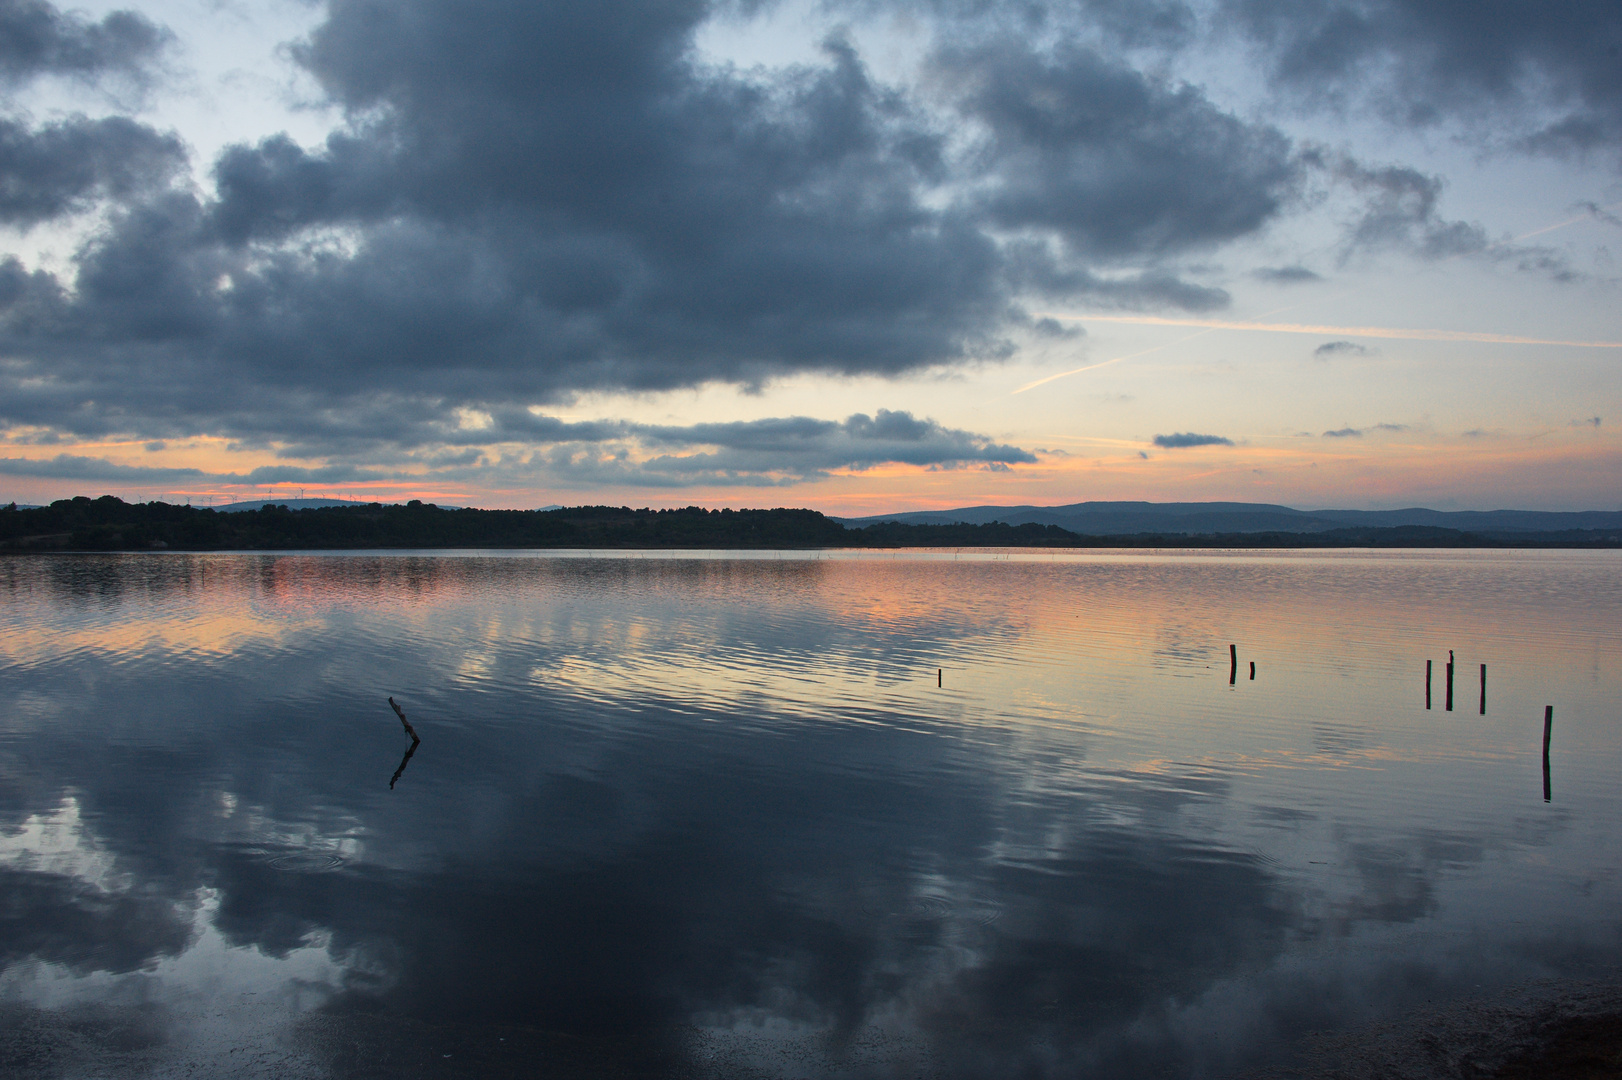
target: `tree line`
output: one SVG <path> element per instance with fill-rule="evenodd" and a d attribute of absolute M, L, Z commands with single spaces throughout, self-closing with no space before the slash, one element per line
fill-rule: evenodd
<path fill-rule="evenodd" d="M 1572 530 L 1560 533 L 1472 533 L 1427 526 L 1347 528 L 1311 533 L 1081 535 L 1053 525 L 1007 523 L 926 525 L 889 522 L 854 528 L 810 509 L 712 510 L 694 506 L 671 509 L 588 506 L 533 511 L 444 508 L 414 500 L 403 505 L 376 503 L 301 509 L 269 504 L 256 511 L 231 512 L 161 502 L 127 503 L 113 496 L 77 497 L 34 508 L 0 510 L 0 551 L 265 550 L 415 548 L 690 548 L 767 549 L 943 547 L 1505 547 L 1619 547 L 1622 537 L 1604 530 Z"/>

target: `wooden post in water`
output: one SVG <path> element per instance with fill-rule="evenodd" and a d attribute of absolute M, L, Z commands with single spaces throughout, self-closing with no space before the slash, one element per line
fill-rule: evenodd
<path fill-rule="evenodd" d="M 1480 704 L 1479 711 L 1480 715 L 1485 715 L 1486 699 L 1486 683 L 1487 679 L 1486 670 L 1486 666 L 1484 663 L 1480 665 Z"/>
<path fill-rule="evenodd" d="M 1236 645 L 1230 642 L 1230 685 L 1235 684 L 1237 675 L 1237 662 Z"/>
<path fill-rule="evenodd" d="M 1551 801 L 1550 765 L 1549 754 L 1552 731 L 1552 705 L 1547 705 L 1545 711 L 1542 764 L 1543 768 L 1543 776 L 1544 798 L 1545 802 Z"/>
<path fill-rule="evenodd" d="M 937 686 L 940 687 L 943 685 L 943 669 L 937 669 Z"/>
<path fill-rule="evenodd" d="M 1254 661 L 1251 661 L 1249 665 L 1249 676 L 1250 680 L 1254 681 L 1256 674 L 1256 665 Z"/>
<path fill-rule="evenodd" d="M 1429 711 L 1432 707 L 1432 671 L 1433 661 L 1427 658 L 1426 669 L 1425 692 L 1425 708 Z"/>
<path fill-rule="evenodd" d="M 1445 708 L 1448 712 L 1453 710 L 1454 660 L 1453 650 L 1450 651 L 1445 673 Z"/>

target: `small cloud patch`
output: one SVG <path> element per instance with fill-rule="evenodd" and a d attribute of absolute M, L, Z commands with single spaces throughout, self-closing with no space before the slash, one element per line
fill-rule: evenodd
<path fill-rule="evenodd" d="M 1167 449 L 1173 449 L 1220 445 L 1225 446 L 1235 445 L 1231 439 L 1215 435 L 1191 433 L 1176 433 L 1167 435 L 1156 435 L 1152 441 L 1155 446 Z"/>
<path fill-rule="evenodd" d="M 1323 437 L 1328 438 L 1360 438 L 1364 435 L 1361 429 L 1348 427 L 1336 430 L 1331 430 L 1323 432 Z"/>
<path fill-rule="evenodd" d="M 1369 350 L 1365 347 L 1350 341 L 1340 340 L 1325 343 L 1317 347 L 1314 351 L 1314 356 L 1321 359 L 1339 356 L 1364 356 L 1369 355 Z"/>
<path fill-rule="evenodd" d="M 1283 267 L 1258 269 L 1252 273 L 1257 279 L 1276 284 L 1298 284 L 1314 282 L 1323 280 L 1322 276 L 1300 265 L 1294 265 Z"/>

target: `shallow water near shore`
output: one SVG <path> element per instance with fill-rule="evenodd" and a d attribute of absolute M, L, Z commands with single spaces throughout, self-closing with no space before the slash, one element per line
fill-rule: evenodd
<path fill-rule="evenodd" d="M 1622 959 L 1622 554 L 1611 552 L 525 552 L 43 556 L 0 559 L 0 1017 L 0 1070 L 26 1076 L 225 1074 L 328 1077 L 528 1074 L 751 1077 L 1214 1076 L 1292 1067 L 1312 1041 L 1525 986 L 1610 980 Z M 422 739 L 413 745 L 386 700 L 393 695 Z M 1554 707 L 1545 799 L 1544 714 Z M 1448 651 L 1455 655 L 1453 709 L 1445 708 Z"/>

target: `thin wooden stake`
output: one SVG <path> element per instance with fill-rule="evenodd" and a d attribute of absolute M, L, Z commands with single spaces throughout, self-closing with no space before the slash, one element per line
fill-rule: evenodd
<path fill-rule="evenodd" d="M 1551 802 L 1551 787 L 1549 754 L 1552 731 L 1552 705 L 1547 705 L 1545 711 L 1542 765 L 1543 769 L 1544 802 Z"/>
<path fill-rule="evenodd" d="M 1426 669 L 1425 696 L 1425 707 L 1428 711 L 1432 708 L 1432 669 L 1433 661 L 1427 658 Z"/>
<path fill-rule="evenodd" d="M 1485 663 L 1480 665 L 1480 700 L 1479 713 L 1484 716 L 1486 709 L 1486 701 L 1487 671 Z"/>
<path fill-rule="evenodd" d="M 937 686 L 940 687 L 943 685 L 943 669 L 937 669 Z"/>
<path fill-rule="evenodd" d="M 1236 682 L 1237 670 L 1237 660 L 1236 645 L 1230 642 L 1230 686 Z"/>

